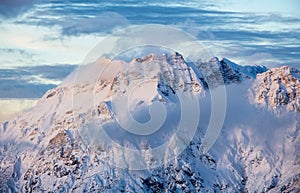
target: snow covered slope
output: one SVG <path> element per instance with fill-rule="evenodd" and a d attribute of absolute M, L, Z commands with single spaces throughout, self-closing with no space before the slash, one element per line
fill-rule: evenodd
<path fill-rule="evenodd" d="M 220 61 L 215 57 L 210 61 L 194 64 L 186 62 L 180 54 L 176 53 L 169 56 L 165 54 L 159 56 L 151 55 L 133 60 L 129 63 L 101 58 L 95 63 L 83 67 L 69 76 L 62 84 L 46 93 L 36 106 L 10 121 L 3 123 L 0 132 L 0 192 L 39 192 L 43 191 L 66 192 L 182 192 L 298 192 L 300 185 L 300 132 L 299 112 L 285 111 L 279 115 L 274 114 L 273 109 L 263 109 L 256 106 L 261 100 L 253 100 L 253 94 L 248 94 L 256 88 L 263 92 L 269 88 L 271 84 L 261 84 L 262 77 L 267 77 L 275 72 L 282 80 L 281 87 L 294 89 L 296 93 L 294 98 L 289 99 L 287 103 L 268 103 L 269 106 L 293 105 L 299 98 L 299 71 L 285 67 L 265 72 L 267 68 L 259 66 L 249 66 L 243 67 L 224 59 Z M 227 86 L 227 112 L 221 133 L 217 141 L 208 153 L 202 154 L 200 149 L 210 116 L 211 110 L 210 90 L 208 80 L 215 80 L 214 84 L 217 88 L 223 81 Z M 115 117 L 125 112 L 124 101 L 119 98 L 124 95 L 130 95 L 130 100 L 127 101 L 131 115 L 142 124 L 151 119 L 148 110 L 158 103 L 163 105 L 168 113 L 160 130 L 145 136 L 133 134 L 121 128 L 120 125 L 133 117 L 127 115 L 117 121 Z M 196 98 L 199 103 L 200 112 L 195 112 L 190 105 L 189 117 L 199 116 L 199 122 L 192 139 L 182 151 L 180 151 L 181 144 L 185 142 L 185 132 L 173 138 L 173 133 L 177 131 L 181 113 L 179 93 L 188 101 Z M 108 137 L 121 146 L 137 151 L 141 157 L 137 158 L 123 149 L 114 147 Z M 153 149 L 167 143 L 167 148 L 162 159 Z M 134 164 L 147 166 L 139 170 L 131 170 Z M 222 80 L 214 79 L 214 73 L 218 73 L 218 68 Z M 162 111 L 154 112 L 159 117 L 163 117 Z"/>
<path fill-rule="evenodd" d="M 274 108 L 279 112 L 282 108 L 286 108 L 290 111 L 295 111 L 300 112 L 300 73 L 297 69 L 290 67 L 284 66 L 279 68 L 273 68 L 266 72 L 262 74 L 258 75 L 257 79 L 252 87 L 253 91 L 253 98 L 255 102 L 263 106 L 266 106 L 270 108 Z"/>

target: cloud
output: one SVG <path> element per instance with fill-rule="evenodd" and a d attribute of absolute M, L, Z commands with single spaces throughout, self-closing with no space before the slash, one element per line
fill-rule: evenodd
<path fill-rule="evenodd" d="M 15 17 L 25 12 L 32 7 L 35 2 L 35 0 L 1 0 L 0 3 L 0 16 L 4 17 L 5 18 L 10 18 Z"/>
<path fill-rule="evenodd" d="M 125 17 L 117 13 L 113 12 L 104 12 L 94 17 L 80 18 L 68 18 L 63 21 L 62 26 L 62 34 L 65 35 L 77 35 L 81 34 L 100 33 L 111 33 L 114 29 L 127 26 L 129 22 Z"/>
<path fill-rule="evenodd" d="M 17 61 L 19 62 L 24 61 L 29 61 L 30 63 L 34 63 L 34 58 L 35 54 L 32 53 L 23 49 L 9 48 L 0 48 L 0 64 L 4 65 L 8 65 L 13 63 Z"/>
<path fill-rule="evenodd" d="M 39 98 L 48 90 L 57 86 L 68 74 L 74 70 L 78 66 L 72 65 L 61 65 L 51 66 L 45 65 L 43 66 L 32 66 L 22 67 L 7 69 L 0 69 L 0 98 Z"/>
<path fill-rule="evenodd" d="M 248 56 L 244 56 L 239 59 L 239 64 L 247 65 L 248 60 L 253 62 L 249 65 L 259 64 L 260 65 L 264 65 L 270 68 L 271 67 L 276 67 L 277 64 L 281 62 L 280 61 L 279 59 L 274 57 L 272 54 L 264 52 L 259 52 Z"/>
<path fill-rule="evenodd" d="M 37 102 L 37 100 L 33 99 L 0 99 L 0 122 L 2 122 L 10 119 L 14 117 L 19 113 L 24 110 L 28 109 L 34 106 Z"/>
<path fill-rule="evenodd" d="M 14 55 L 8 53 L 0 57 L 0 63 L 11 65 L 27 65 L 41 63 L 45 64 L 56 63 L 79 63 L 85 56 L 88 50 L 96 45 L 101 40 L 94 38 L 99 35 L 106 36 L 118 28 L 122 28 L 128 25 L 157 24 L 170 25 L 184 29 L 212 48 L 213 53 L 222 53 L 215 55 L 230 58 L 238 62 L 242 58 L 246 58 L 257 53 L 269 53 L 281 63 L 290 64 L 295 63 L 300 56 L 299 47 L 299 36 L 300 18 L 292 14 L 276 13 L 268 13 L 269 7 L 259 13 L 253 11 L 247 12 L 236 7 L 230 7 L 228 3 L 221 3 L 209 0 L 201 2 L 194 0 L 186 2 L 168 0 L 167 3 L 156 0 L 151 2 L 139 1 L 113 2 L 105 0 L 100 2 L 88 1 L 80 3 L 76 2 L 65 2 L 61 0 L 51 1 L 44 0 L 36 4 L 34 8 L 23 17 L 18 18 L 13 24 L 18 27 L 7 25 L 10 30 L 0 32 L 1 37 L 0 44 L 7 47 L 27 48 L 35 54 L 32 61 L 29 57 L 25 58 L 15 52 Z M 258 63 L 258 61 L 252 61 L 250 57 L 246 64 Z M 243 7 L 242 2 L 239 6 Z"/>
<path fill-rule="evenodd" d="M 62 80 L 74 70 L 77 66 L 78 65 L 71 65 L 64 64 L 60 65 L 51 65 L 33 66 L 28 66 L 23 68 L 33 74 L 38 74 L 42 76 L 43 78 L 48 79 Z"/>
<path fill-rule="evenodd" d="M 32 54 L 28 52 L 23 49 L 19 49 L 5 48 L 0 48 L 0 53 L 3 52 L 3 53 L 14 54 L 19 54 L 26 57 L 33 57 L 33 54 Z"/>

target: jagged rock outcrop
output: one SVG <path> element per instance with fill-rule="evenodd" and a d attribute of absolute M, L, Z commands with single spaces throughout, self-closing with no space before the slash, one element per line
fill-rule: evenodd
<path fill-rule="evenodd" d="M 254 103 L 281 111 L 283 107 L 289 110 L 289 111 L 293 111 L 300 112 L 300 72 L 296 69 L 288 66 L 284 66 L 279 68 L 273 68 L 264 73 L 259 74 L 252 87 L 252 98 Z"/>

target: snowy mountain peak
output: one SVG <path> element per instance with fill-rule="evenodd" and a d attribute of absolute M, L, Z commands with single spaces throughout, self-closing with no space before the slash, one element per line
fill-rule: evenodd
<path fill-rule="evenodd" d="M 264 73 L 258 75 L 252 87 L 252 91 L 253 101 L 254 101 L 262 106 L 266 106 L 269 108 L 273 108 L 279 110 L 280 112 L 282 108 L 286 108 L 290 111 L 296 111 L 300 112 L 300 73 L 296 68 L 285 66 L 278 68 L 272 68 Z"/>
<path fill-rule="evenodd" d="M 198 76 L 194 70 L 195 69 L 186 63 L 181 55 L 177 53 L 175 53 L 168 56 L 167 54 L 158 55 L 150 54 L 143 58 L 137 58 L 133 60 L 129 63 L 124 65 L 126 69 L 118 72 L 118 74 L 111 80 L 103 82 L 99 76 L 101 84 L 111 84 L 110 88 L 116 92 L 120 90 L 125 93 L 126 87 L 130 87 L 130 85 L 137 85 L 145 81 L 151 81 L 154 83 L 152 87 L 159 92 L 167 96 L 171 92 L 175 93 L 177 90 L 188 91 L 197 93 L 203 91 L 203 86 L 201 81 Z M 106 71 L 101 75 L 105 76 Z"/>
<path fill-rule="evenodd" d="M 222 77 L 223 80 L 216 80 L 214 84 L 214 85 L 225 84 L 239 83 L 247 79 L 255 79 L 257 74 L 267 71 L 267 68 L 264 66 L 243 66 L 236 64 L 225 58 L 221 60 L 219 60 L 216 56 L 209 61 L 207 62 L 199 62 L 197 65 L 200 71 L 207 77 L 213 77 L 218 78 Z M 209 72 L 212 71 L 212 73 L 208 74 L 206 73 Z"/>
<path fill-rule="evenodd" d="M 225 69 L 223 70 L 230 68 L 236 76 L 240 76 L 240 80 L 244 79 L 245 78 L 255 78 L 257 74 L 263 73 L 264 72 L 268 70 L 267 67 L 263 66 L 256 65 L 254 66 L 242 66 L 235 63 L 226 58 L 223 58 L 220 62 L 221 69 Z"/>

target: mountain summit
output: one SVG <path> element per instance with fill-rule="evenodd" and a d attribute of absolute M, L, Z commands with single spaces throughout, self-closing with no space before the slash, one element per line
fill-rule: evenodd
<path fill-rule="evenodd" d="M 273 68 L 266 72 L 258 75 L 257 79 L 253 85 L 253 95 L 255 102 L 263 106 L 266 106 L 270 108 L 273 108 L 279 111 L 283 108 L 287 108 L 290 111 L 295 111 L 300 112 L 300 81 L 299 83 L 300 77 L 300 72 L 296 69 L 292 67 L 285 66 L 278 68 Z"/>

